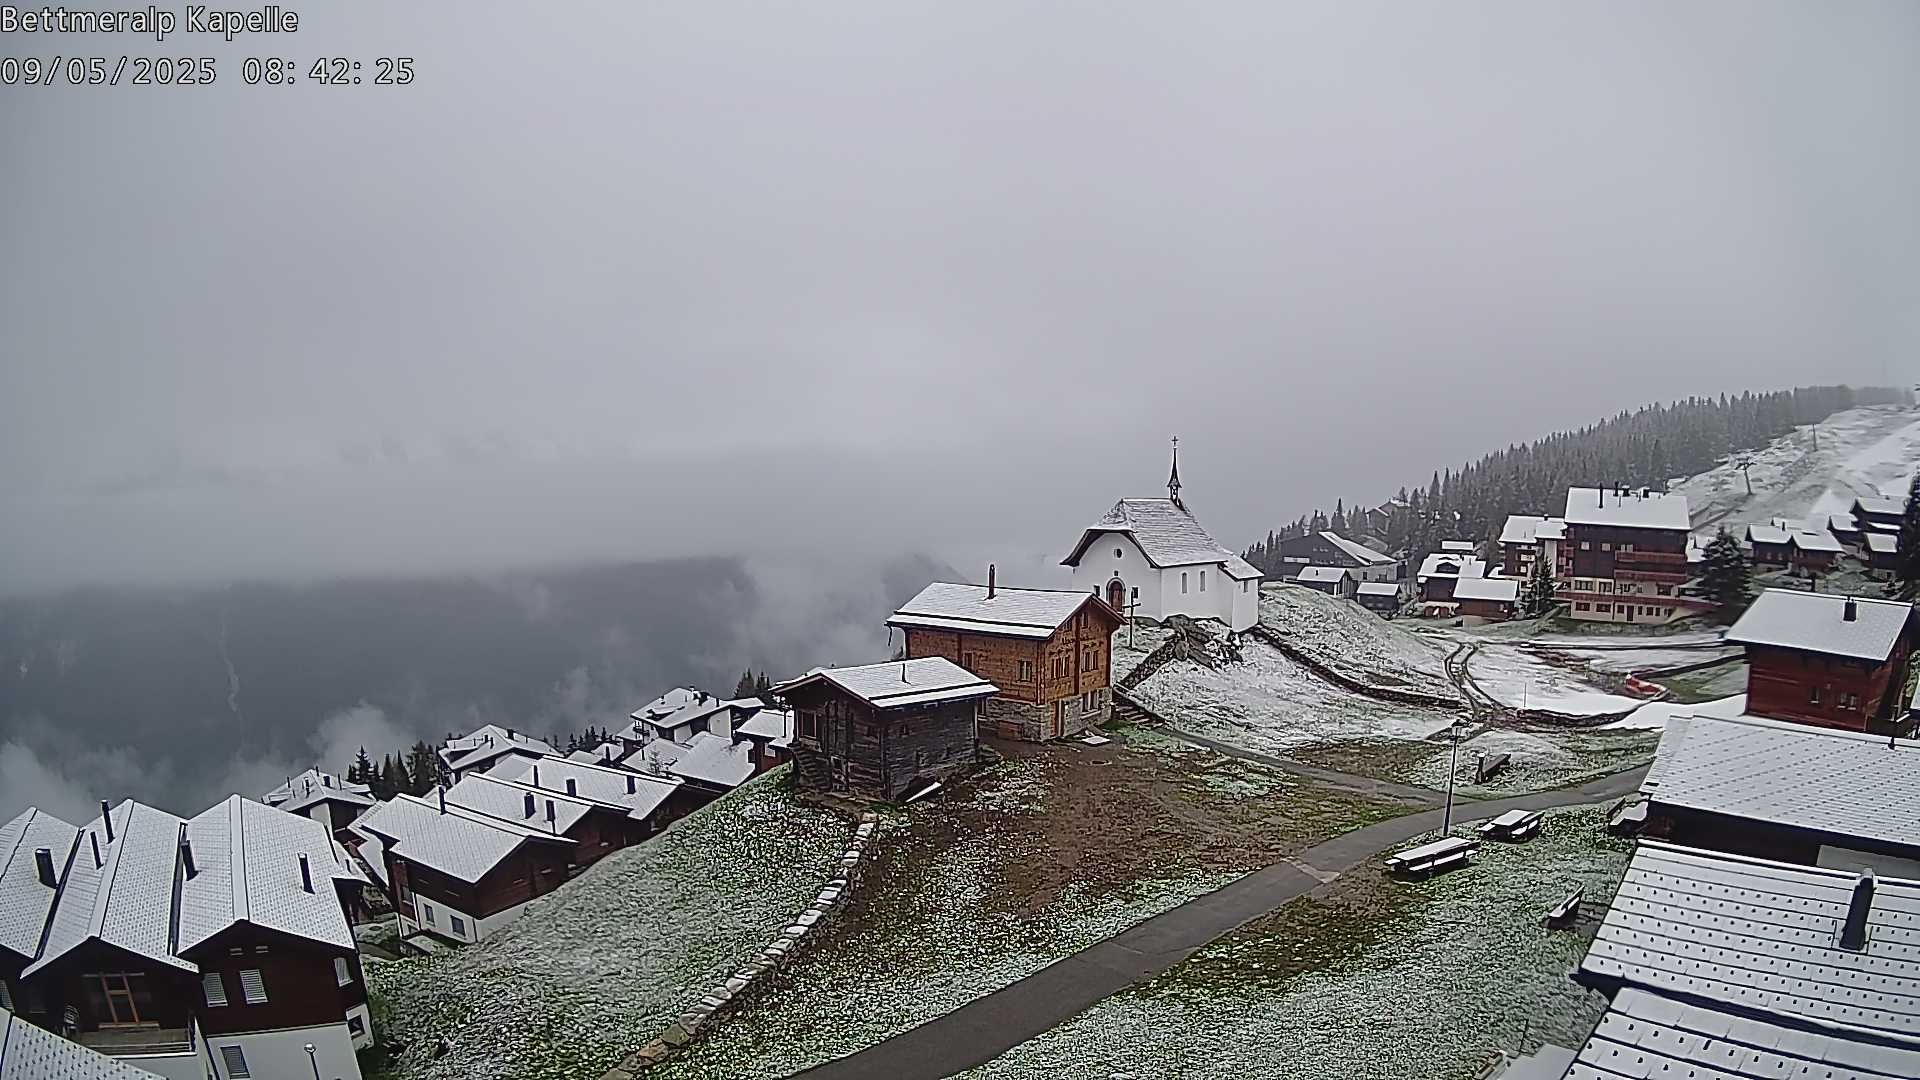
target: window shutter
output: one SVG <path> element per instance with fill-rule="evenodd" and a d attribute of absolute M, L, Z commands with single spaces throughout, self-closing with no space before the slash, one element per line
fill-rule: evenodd
<path fill-rule="evenodd" d="M 342 957 L 334 957 L 334 965 L 337 983 L 341 986 L 348 986 L 352 980 L 350 966 L 346 958 Z"/>
<path fill-rule="evenodd" d="M 235 1045 L 227 1045 L 220 1048 L 221 1057 L 228 1074 L 234 1080 L 250 1080 L 251 1076 L 242 1047 Z"/>
<path fill-rule="evenodd" d="M 257 969 L 245 969 L 240 972 L 244 1001 L 250 1005 L 266 1004 L 268 1000 L 261 971 Z"/>
<path fill-rule="evenodd" d="M 230 1004 L 225 992 L 221 974 L 216 971 L 204 973 L 203 978 L 203 986 L 206 1002 L 209 1007 L 224 1007 Z"/>

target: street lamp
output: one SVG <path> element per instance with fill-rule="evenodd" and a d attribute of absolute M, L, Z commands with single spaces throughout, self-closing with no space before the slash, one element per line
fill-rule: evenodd
<path fill-rule="evenodd" d="M 309 1058 L 310 1065 L 313 1074 L 314 1080 L 320 1080 L 320 1075 L 317 1063 L 316 1048 L 311 1042 L 304 1045 L 304 1050 Z"/>
<path fill-rule="evenodd" d="M 1448 727 L 1452 745 L 1442 832 L 1443 836 L 1450 831 L 1452 809 L 1454 798 L 1454 790 L 1457 771 L 1460 722 L 1456 720 Z"/>

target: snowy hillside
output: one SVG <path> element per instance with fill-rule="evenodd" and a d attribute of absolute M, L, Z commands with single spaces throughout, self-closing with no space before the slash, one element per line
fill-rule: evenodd
<path fill-rule="evenodd" d="M 1732 526 L 1778 518 L 1801 522 L 1845 511 L 1857 495 L 1903 495 L 1920 453 L 1920 409 L 1902 406 L 1871 406 L 1839 412 L 1818 425 L 1818 450 L 1813 448 L 1814 436 L 1804 427 L 1751 454 L 1741 455 L 1672 489 L 1688 498 L 1695 530 L 1710 533 L 1720 524 Z M 1745 479 L 1736 463 L 1743 457 L 1751 463 Z M 1749 477 L 1754 495 L 1746 495 Z"/>

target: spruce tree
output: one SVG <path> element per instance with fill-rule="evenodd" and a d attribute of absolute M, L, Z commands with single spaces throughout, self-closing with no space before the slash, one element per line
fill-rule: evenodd
<path fill-rule="evenodd" d="M 369 783 L 369 776 L 374 768 L 364 746 L 359 749 L 355 762 L 349 767 L 349 774 L 347 779 L 351 782 L 364 784 Z"/>
<path fill-rule="evenodd" d="M 1549 560 L 1543 557 L 1535 557 L 1528 575 L 1521 585 L 1519 605 L 1522 618 L 1538 618 L 1550 612 L 1555 604 L 1555 584 L 1552 570 Z"/>
<path fill-rule="evenodd" d="M 744 671 L 737 682 L 731 697 L 737 699 L 752 697 L 755 691 L 755 686 L 752 672 L 750 668 Z"/>
<path fill-rule="evenodd" d="M 1916 473 L 1910 485 L 1909 495 L 1897 540 L 1896 573 L 1897 590 L 1900 596 L 1911 600 L 1920 589 L 1920 473 Z"/>
<path fill-rule="evenodd" d="M 1730 619 L 1744 609 L 1750 598 L 1750 571 L 1747 558 L 1737 542 L 1723 527 L 1705 549 L 1702 583 L 1706 596 L 1721 605 L 1721 617 Z"/>
<path fill-rule="evenodd" d="M 405 758 L 395 760 L 392 783 L 395 792 L 404 792 L 417 795 L 424 792 L 416 789 L 404 759 Z"/>
<path fill-rule="evenodd" d="M 771 691 L 774 684 L 765 671 L 761 671 L 758 676 L 755 685 L 755 696 L 762 696 Z"/>

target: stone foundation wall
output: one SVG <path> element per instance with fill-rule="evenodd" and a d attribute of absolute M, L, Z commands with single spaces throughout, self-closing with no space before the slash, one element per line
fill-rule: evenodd
<path fill-rule="evenodd" d="M 997 697 L 989 699 L 983 712 L 982 732 L 1004 738 L 1042 742 L 1058 737 L 1068 737 L 1105 724 L 1111 717 L 1112 691 L 1105 687 L 1089 692 L 1093 704 L 1083 709 L 1081 696 L 1069 697 L 1056 704 L 1040 705 Z M 1062 713 L 1058 736 L 1055 735 L 1054 716 L 1057 707 Z"/>

